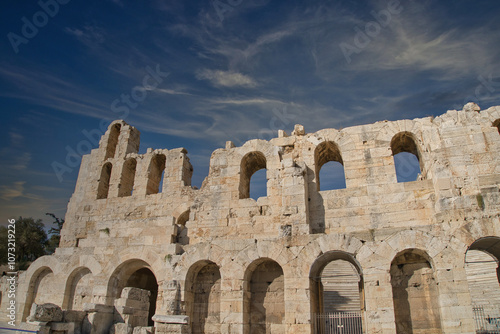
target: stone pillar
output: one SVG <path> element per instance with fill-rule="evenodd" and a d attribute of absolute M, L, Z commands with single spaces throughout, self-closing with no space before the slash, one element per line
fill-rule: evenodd
<path fill-rule="evenodd" d="M 374 268 L 365 268 L 364 273 L 364 290 L 365 302 L 364 329 L 366 333 L 388 333 L 395 334 L 396 330 L 394 308 L 391 280 L 390 274 L 388 270 L 381 270 Z"/>
<path fill-rule="evenodd" d="M 309 218 L 308 193 L 307 183 L 305 177 L 306 171 L 306 167 L 303 163 L 300 165 L 296 164 L 290 153 L 284 156 L 282 163 L 282 180 L 283 190 L 282 199 L 281 232 L 281 236 L 305 235 L 310 233 Z"/>

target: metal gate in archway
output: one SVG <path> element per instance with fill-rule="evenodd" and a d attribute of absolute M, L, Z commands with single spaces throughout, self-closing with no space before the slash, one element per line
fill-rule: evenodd
<path fill-rule="evenodd" d="M 314 334 L 363 334 L 362 327 L 362 312 L 336 312 L 334 313 L 325 313 L 315 314 L 313 319 L 314 325 Z"/>

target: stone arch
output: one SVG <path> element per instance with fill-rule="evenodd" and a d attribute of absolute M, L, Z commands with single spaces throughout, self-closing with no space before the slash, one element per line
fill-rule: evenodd
<path fill-rule="evenodd" d="M 39 304 L 42 303 L 50 302 L 53 300 L 47 300 L 45 294 L 51 292 L 50 284 L 54 279 L 54 273 L 50 267 L 46 266 L 42 266 L 35 271 L 32 275 L 28 286 L 27 297 L 22 316 L 22 321 L 25 321 L 29 314 L 32 304 L 35 303 Z"/>
<path fill-rule="evenodd" d="M 92 293 L 93 283 L 93 275 L 90 269 L 86 267 L 79 267 L 74 269 L 67 279 L 63 302 L 62 309 L 74 310 L 78 310 L 82 311 L 84 303 L 91 303 L 93 297 Z"/>
<path fill-rule="evenodd" d="M 118 196 L 121 197 L 131 196 L 133 192 L 137 165 L 137 160 L 134 158 L 128 158 L 123 164 L 119 187 Z"/>
<path fill-rule="evenodd" d="M 475 240 L 468 248 L 465 257 L 465 268 L 473 307 L 479 308 L 486 314 L 491 315 L 498 314 L 498 309 L 500 305 L 500 269 L 499 265 L 500 257 L 500 237 L 494 236 L 487 236 Z"/>
<path fill-rule="evenodd" d="M 220 333 L 220 306 L 221 284 L 221 274 L 218 265 L 211 261 L 207 260 L 200 260 L 193 264 L 188 270 L 185 281 L 185 292 L 184 299 L 186 307 L 186 312 L 189 317 L 191 324 L 192 333 Z"/>
<path fill-rule="evenodd" d="M 398 182 L 402 182 L 407 181 L 409 177 L 414 181 L 417 175 L 422 173 L 423 169 L 423 165 L 420 150 L 417 146 L 415 136 L 411 133 L 407 131 L 396 133 L 392 138 L 390 144 L 395 166 Z"/>
<path fill-rule="evenodd" d="M 119 123 L 115 123 L 110 126 L 110 128 L 106 148 L 105 161 L 109 158 L 114 158 L 116 150 L 118 143 L 118 139 L 120 134 L 121 128 L 121 124 Z"/>
<path fill-rule="evenodd" d="M 155 313 L 158 295 L 158 282 L 157 277 L 152 268 L 145 260 L 137 259 L 130 259 L 120 264 L 113 272 L 109 279 L 107 289 L 107 296 L 109 297 L 109 301 L 113 303 L 121 297 L 125 288 L 137 288 L 149 291 L 150 292 L 149 301 L 149 306 L 147 319 L 138 319 L 143 326 L 150 326 L 154 324 L 152 317 Z"/>
<path fill-rule="evenodd" d="M 342 318 L 341 323 L 345 326 L 344 331 L 351 332 L 361 333 L 363 326 L 363 317 L 362 313 L 365 309 L 364 300 L 364 284 L 361 266 L 352 254 L 342 251 L 329 251 L 319 256 L 314 262 L 311 267 L 309 276 L 310 288 L 312 329 L 315 333 L 324 331 L 326 327 L 331 328 L 336 328 L 339 320 L 325 319 L 322 315 L 335 313 Z"/>
<path fill-rule="evenodd" d="M 100 177 L 98 181 L 97 195 L 97 199 L 104 199 L 108 197 L 112 167 L 112 162 L 108 162 L 103 165 L 103 166 L 101 170 Z"/>
<path fill-rule="evenodd" d="M 443 268 L 448 266 L 450 258 L 437 256 L 443 253 L 452 244 L 455 251 L 461 249 L 465 250 L 467 246 L 457 239 L 452 237 L 445 243 L 427 232 L 416 230 L 406 230 L 397 233 L 388 238 L 380 243 L 379 248 L 379 253 L 384 254 L 388 265 L 400 253 L 408 249 L 417 249 L 422 250 L 422 254 L 426 254 L 426 259 L 433 268 Z M 454 259 L 458 264 L 464 259 Z M 358 258 L 361 264 L 364 265 L 363 260 Z"/>
<path fill-rule="evenodd" d="M 396 331 L 398 334 L 409 333 L 429 333 L 438 334 L 442 333 L 441 322 L 438 287 L 435 277 L 434 269 L 431 263 L 431 259 L 427 253 L 421 249 L 407 248 L 396 255 L 391 263 L 390 271 L 396 326 Z"/>
<path fill-rule="evenodd" d="M 239 194 L 239 198 L 241 199 L 250 198 L 250 184 L 252 176 L 258 171 L 262 169 L 267 169 L 267 160 L 263 153 L 259 151 L 253 151 L 248 153 L 241 159 L 240 170 Z"/>
<path fill-rule="evenodd" d="M 316 147 L 314 154 L 315 168 L 315 176 L 317 188 L 318 191 L 321 190 L 320 183 L 320 172 L 323 165 L 333 162 L 336 162 L 342 166 L 342 173 L 335 180 L 337 184 L 337 180 L 339 184 L 338 188 L 334 188 L 332 189 L 345 188 L 345 175 L 343 171 L 344 164 L 340 150 L 338 146 L 335 142 L 331 141 L 324 141 Z M 342 180 L 343 185 L 340 184 Z"/>
<path fill-rule="evenodd" d="M 160 188 L 162 182 L 161 182 L 164 177 L 165 170 L 166 166 L 166 155 L 161 153 L 153 155 L 150 162 L 148 170 L 148 177 L 146 193 L 147 195 L 160 193 L 163 191 Z"/>
<path fill-rule="evenodd" d="M 284 298 L 285 288 L 284 273 L 282 267 L 275 261 L 269 258 L 260 258 L 250 264 L 244 274 L 244 281 L 243 322 L 246 329 L 251 333 L 263 333 L 284 332 L 285 314 L 285 302 Z"/>

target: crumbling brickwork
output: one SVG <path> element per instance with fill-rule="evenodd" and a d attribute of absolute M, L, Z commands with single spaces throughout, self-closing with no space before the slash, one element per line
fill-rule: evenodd
<path fill-rule="evenodd" d="M 486 252 L 497 262 L 500 254 L 500 106 L 480 111 L 474 104 L 467 104 L 462 111 L 451 110 L 440 116 L 412 120 L 384 121 L 341 129 L 324 129 L 310 134 L 298 125 L 290 135 L 281 130 L 278 137 L 270 140 L 252 140 L 236 148 L 230 141 L 211 155 L 209 174 L 200 189 L 191 188 L 190 181 L 193 169 L 184 148 L 153 150 L 138 155 L 140 131 L 122 121 L 113 121 L 96 150 L 83 157 L 75 191 L 69 203 L 60 246 L 53 255 L 40 258 L 20 277 L 18 307 L 19 320 L 26 321 L 33 303 L 51 303 L 61 307 L 67 323 L 83 333 L 107 333 L 111 331 L 173 333 L 312 333 L 330 324 L 322 320 L 321 315 L 329 310 L 354 312 L 359 333 L 475 333 L 473 306 L 478 291 L 469 292 L 481 270 L 468 275 L 465 267 L 467 250 Z M 394 155 L 403 152 L 414 155 L 418 160 L 421 175 L 413 182 L 397 182 Z M 320 179 L 320 168 L 332 161 L 342 164 L 345 176 L 345 189 L 324 189 Z M 254 172 L 266 168 L 267 195 L 256 200 L 249 197 L 250 181 Z M 148 311 L 144 305 L 145 300 L 124 299 L 124 291 L 130 287 L 150 292 Z M 345 272 L 351 279 L 338 291 L 327 281 L 343 282 L 338 276 Z"/>

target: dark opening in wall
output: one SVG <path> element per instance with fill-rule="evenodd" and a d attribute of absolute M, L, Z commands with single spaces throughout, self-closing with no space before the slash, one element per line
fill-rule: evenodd
<path fill-rule="evenodd" d="M 110 133 L 108 139 L 108 143 L 107 143 L 105 159 L 106 160 L 109 158 L 114 158 L 121 128 L 121 124 L 116 124 L 111 128 Z"/>
<path fill-rule="evenodd" d="M 112 170 L 112 164 L 108 162 L 108 163 L 104 164 L 102 168 L 98 186 L 97 195 L 97 199 L 104 199 L 108 197 L 109 188 L 111 172 Z"/>
<path fill-rule="evenodd" d="M 156 304 L 158 293 L 158 284 L 155 276 L 149 268 L 143 268 L 138 270 L 131 275 L 124 286 L 129 287 L 133 287 L 142 289 L 150 291 L 151 294 L 149 300 L 148 322 L 148 326 L 153 326 L 155 322 L 151 319 L 155 313 L 156 309 Z"/>
<path fill-rule="evenodd" d="M 250 152 L 244 156 L 241 162 L 240 173 L 239 195 L 239 199 L 250 198 L 251 190 L 251 180 L 256 172 L 262 169 L 266 169 L 267 163 L 265 156 L 260 152 Z M 266 192 L 264 196 L 267 196 L 267 177 L 265 181 L 266 187 Z M 254 187 L 263 189 L 263 186 L 254 185 Z M 261 181 L 259 184 L 263 183 Z"/>
<path fill-rule="evenodd" d="M 393 137 L 391 141 L 391 148 L 394 159 L 396 174 L 398 182 L 403 182 L 416 181 L 422 170 L 421 167 L 422 163 L 420 159 L 420 154 L 413 135 L 408 132 L 400 132 Z"/>
<path fill-rule="evenodd" d="M 131 158 L 126 160 L 123 166 L 120 184 L 119 192 L 118 196 L 121 197 L 131 196 L 133 192 L 134 182 L 135 178 L 137 161 L 133 158 Z"/>
<path fill-rule="evenodd" d="M 149 168 L 149 176 L 147 186 L 146 194 L 152 194 L 161 193 L 162 189 L 159 187 L 163 185 L 163 180 L 166 163 L 166 156 L 163 154 L 156 154 L 151 160 Z"/>
<path fill-rule="evenodd" d="M 339 148 L 333 141 L 325 141 L 317 146 L 315 150 L 315 170 L 317 189 L 318 191 L 323 190 L 329 190 L 346 188 L 345 176 L 343 162 Z"/>

